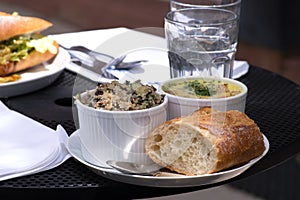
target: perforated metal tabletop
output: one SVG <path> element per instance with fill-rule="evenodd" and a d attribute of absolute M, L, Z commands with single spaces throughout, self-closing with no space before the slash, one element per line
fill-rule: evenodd
<path fill-rule="evenodd" d="M 270 149 L 266 156 L 259 162 L 242 174 L 234 178 L 224 182 L 210 185 L 188 188 L 155 188 L 131 185 L 113 181 L 97 175 L 82 164 L 71 158 L 58 167 L 51 170 L 40 173 L 8 180 L 0 182 L 0 193 L 11 196 L 16 190 L 21 197 L 33 195 L 53 195 L 81 197 L 94 197 L 108 193 L 113 197 L 122 197 L 122 199 L 129 199 L 143 197 L 150 197 L 175 194 L 203 189 L 244 179 L 255 174 L 262 173 L 269 169 L 290 158 L 300 152 L 300 86 L 278 75 L 255 66 L 250 66 L 249 73 L 238 79 L 248 86 L 248 92 L 246 108 L 246 114 L 256 122 L 267 137 L 270 143 Z M 70 136 L 76 129 L 74 123 L 72 111 L 72 92 L 76 74 L 72 73 L 68 71 L 64 71 L 58 79 L 48 87 L 41 90 L 24 95 L 10 98 L 0 99 L 10 108 L 20 112 L 54 129 L 57 125 L 61 123 Z"/>

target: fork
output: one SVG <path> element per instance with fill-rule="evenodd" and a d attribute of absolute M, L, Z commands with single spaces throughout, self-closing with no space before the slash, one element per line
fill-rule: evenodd
<path fill-rule="evenodd" d="M 94 56 L 94 58 L 98 60 L 97 57 L 99 56 L 104 57 L 102 56 L 107 57 L 111 59 L 111 61 L 106 67 L 106 69 L 122 69 L 127 70 L 136 67 L 145 62 L 147 62 L 147 60 L 140 60 L 128 62 L 123 62 L 126 57 L 126 55 L 123 55 L 117 58 L 114 58 L 114 57 L 107 54 L 106 54 L 91 50 L 83 46 L 73 46 L 69 48 L 71 49 L 69 50 L 75 50 L 83 52 L 90 55 Z"/>
<path fill-rule="evenodd" d="M 95 51 L 89 49 L 83 46 L 73 46 L 69 48 L 63 47 L 65 46 L 60 45 L 60 46 L 68 51 L 73 59 L 76 59 L 72 62 L 76 62 L 82 66 L 89 69 L 90 70 L 104 76 L 108 78 L 117 78 L 112 75 L 105 70 L 109 69 L 124 70 L 128 70 L 132 68 L 140 66 L 143 63 L 148 61 L 146 60 L 140 60 L 128 62 L 123 62 L 127 55 L 123 55 L 119 57 L 115 58 L 113 56 Z M 110 60 L 105 63 L 103 61 L 103 59 L 108 59 Z M 84 54 L 78 54 L 78 52 Z"/>

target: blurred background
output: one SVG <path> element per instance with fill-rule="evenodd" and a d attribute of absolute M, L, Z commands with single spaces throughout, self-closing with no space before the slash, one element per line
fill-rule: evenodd
<path fill-rule="evenodd" d="M 300 84 L 300 26 L 298 22 L 299 15 L 297 13 L 300 7 L 300 1 L 294 0 L 290 0 L 288 4 L 286 2 L 278 0 L 242 0 L 239 40 L 239 44 L 236 59 L 247 60 L 250 64 L 261 67 L 282 75 L 299 84 Z M 149 27 L 163 27 L 163 19 L 165 14 L 169 9 L 169 0 L 66 0 L 53 0 L 49 1 L 33 0 L 19 1 L 21 0 L 2 0 L 1 4 L 5 5 L 6 11 L 11 12 L 16 11 L 24 15 L 34 14 L 47 19 L 54 23 L 53 27 L 45 32 L 49 34 L 79 31 L 95 29 L 118 27 L 138 28 Z"/>
<path fill-rule="evenodd" d="M 236 57 L 237 60 L 246 60 L 252 65 L 264 68 L 268 70 L 281 75 L 300 85 L 300 30 L 299 15 L 300 1 L 294 0 L 287 1 L 273 0 L 242 0 L 241 16 L 238 49 Z M 52 0 L 48 1 L 36 0 L 28 0 L 24 1 L 16 0 L 1 0 L 0 7 L 0 11 L 9 12 L 15 11 L 22 15 L 26 15 L 40 17 L 49 20 L 55 25 L 43 33 L 46 34 L 53 34 L 73 32 L 97 29 L 120 27 L 134 28 L 153 27 L 159 27 L 163 28 L 164 24 L 163 17 L 169 9 L 169 0 L 71 0 Z M 175 199 L 244 199 L 248 200 L 261 199 L 300 199 L 300 193 L 298 190 L 300 183 L 300 154 L 283 163 L 265 172 L 246 179 L 229 184 L 224 187 L 220 187 L 198 193 L 194 193 L 189 196 L 179 196 Z"/>

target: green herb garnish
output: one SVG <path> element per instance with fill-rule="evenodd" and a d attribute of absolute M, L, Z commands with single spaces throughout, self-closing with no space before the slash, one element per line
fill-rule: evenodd
<path fill-rule="evenodd" d="M 201 96 L 210 96 L 209 88 L 205 85 L 195 80 L 196 81 L 192 81 L 188 82 L 187 86 L 189 90 L 193 91 L 196 95 Z"/>

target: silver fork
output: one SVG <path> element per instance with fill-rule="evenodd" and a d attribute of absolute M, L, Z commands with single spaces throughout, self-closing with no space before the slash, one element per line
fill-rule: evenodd
<path fill-rule="evenodd" d="M 105 77 L 109 78 L 118 79 L 111 74 L 107 72 L 107 69 L 126 70 L 128 70 L 132 68 L 140 66 L 143 63 L 147 62 L 147 60 L 140 60 L 128 62 L 123 62 L 127 55 L 123 55 L 119 57 L 115 58 L 113 56 L 95 51 L 89 49 L 83 46 L 73 46 L 69 48 L 63 47 L 65 46 L 60 45 L 60 46 L 68 51 L 71 56 L 73 62 L 82 66 L 83 67 L 88 69 Z M 103 60 L 107 60 L 104 63 Z"/>

